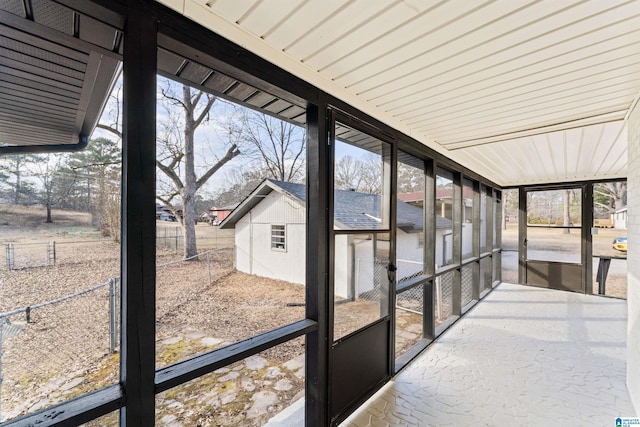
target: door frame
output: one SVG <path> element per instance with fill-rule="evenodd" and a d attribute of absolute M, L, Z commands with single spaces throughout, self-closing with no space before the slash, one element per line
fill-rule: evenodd
<path fill-rule="evenodd" d="M 519 257 L 518 280 L 520 284 L 527 285 L 528 263 L 530 261 L 539 263 L 539 260 L 529 260 L 527 256 L 527 193 L 535 191 L 558 190 L 574 189 L 577 188 L 581 189 L 581 255 L 580 259 L 581 269 L 581 287 L 579 292 L 590 294 L 592 289 L 592 238 L 593 216 L 593 182 L 576 182 L 572 183 L 549 185 L 525 186 L 518 187 L 519 191 L 519 216 L 518 220 L 519 232 L 519 240 L 518 247 Z M 548 262 L 549 268 L 555 268 L 554 264 L 561 268 L 564 264 L 575 265 L 571 263 L 553 262 Z M 557 288 L 563 290 L 568 290 L 561 288 Z"/>
<path fill-rule="evenodd" d="M 331 147 L 330 153 L 329 206 L 329 242 L 330 250 L 328 313 L 329 321 L 328 388 L 330 425 L 337 425 L 345 419 L 365 401 L 390 380 L 395 372 L 394 348 L 395 298 L 395 274 L 389 274 L 386 294 L 387 314 L 359 329 L 334 341 L 335 310 L 334 309 L 336 236 L 347 234 L 367 234 L 384 233 L 389 235 L 389 273 L 395 272 L 396 232 L 396 218 L 397 144 L 395 139 L 366 122 L 355 118 L 337 109 L 328 108 L 329 143 Z M 335 134 L 337 121 L 388 144 L 390 148 L 389 170 L 385 170 L 382 179 L 383 186 L 388 182 L 388 194 L 383 190 L 381 198 L 388 197 L 388 206 L 381 208 L 388 217 L 388 228 L 376 230 L 356 230 L 340 231 L 334 229 Z M 374 374 L 367 378 L 368 371 Z"/>

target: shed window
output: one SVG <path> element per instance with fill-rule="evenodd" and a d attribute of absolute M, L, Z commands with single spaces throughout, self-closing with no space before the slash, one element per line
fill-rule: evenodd
<path fill-rule="evenodd" d="M 279 250 L 284 251 L 286 248 L 286 238 L 285 225 L 271 225 L 271 248 L 274 250 Z"/>

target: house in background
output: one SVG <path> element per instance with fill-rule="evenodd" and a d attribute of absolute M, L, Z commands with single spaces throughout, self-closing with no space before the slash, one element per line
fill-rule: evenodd
<path fill-rule="evenodd" d="M 464 185 L 463 190 L 463 217 L 462 232 L 463 236 L 462 241 L 462 259 L 472 256 L 472 227 L 471 223 L 473 218 L 473 188 Z M 437 218 L 452 218 L 453 200 L 453 190 L 450 188 L 437 188 L 436 192 L 435 207 Z M 451 232 L 444 236 L 441 247 L 436 248 L 437 265 L 442 265 L 450 260 L 446 254 L 452 252 L 453 238 Z M 399 201 L 418 207 L 422 209 L 424 202 L 424 191 L 400 193 L 398 195 Z"/>
<path fill-rule="evenodd" d="M 213 207 L 209 209 L 209 217 L 213 220 L 211 221 L 216 221 L 221 222 L 228 217 L 233 210 L 239 205 L 237 204 L 227 206 L 219 208 Z"/>
<path fill-rule="evenodd" d="M 156 220 L 165 221 L 176 221 L 176 218 L 174 214 L 169 207 L 156 203 Z"/>
<path fill-rule="evenodd" d="M 620 229 L 627 230 L 627 207 L 625 207 L 618 209 L 613 213 L 611 214 L 611 218 L 613 221 L 615 229 Z"/>
<path fill-rule="evenodd" d="M 235 267 L 239 271 L 298 284 L 305 284 L 306 189 L 305 185 L 266 179 L 220 224 L 221 228 L 235 228 Z M 342 234 L 335 237 L 335 297 L 352 298 L 374 289 L 381 276 L 375 254 L 387 256 L 390 242 L 379 238 L 374 240 L 371 234 Z M 397 200 L 397 280 L 411 277 L 422 270 L 424 235 L 423 209 Z M 336 229 L 343 230 L 375 229 L 380 227 L 380 195 L 337 189 L 334 193 L 334 216 Z M 452 221 L 437 215 L 436 220 L 436 254 L 438 264 L 451 257 L 452 245 L 446 246 L 446 237 L 451 235 Z"/>

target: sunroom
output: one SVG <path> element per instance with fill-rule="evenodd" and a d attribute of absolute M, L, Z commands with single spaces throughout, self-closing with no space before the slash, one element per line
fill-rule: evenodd
<path fill-rule="evenodd" d="M 0 293 L 0 421 L 8 425 L 262 425 L 286 418 L 289 425 L 339 425 L 476 307 L 503 282 L 588 295 L 606 302 L 619 285 L 627 302 L 626 387 L 636 410 L 640 407 L 640 309 L 635 198 L 640 178 L 640 61 L 640 1 L 532 2 L 361 1 L 191 0 L 7 0 L 0 3 L 0 163 L 2 224 L 7 258 Z M 21 261 L 20 253 L 36 247 L 33 229 L 17 229 L 9 214 L 30 201 L 46 206 L 55 242 L 47 245 L 45 265 Z M 106 223 L 108 205 L 117 207 L 113 239 L 96 243 L 77 229 L 54 229 L 70 211 L 83 213 L 87 227 Z M 265 211 L 260 184 L 269 179 L 293 183 L 305 193 Z M 201 213 L 237 204 L 250 225 L 236 230 L 200 222 Z M 262 265 L 247 273 L 236 267 L 240 259 L 269 263 L 268 268 L 304 272 L 304 285 L 260 275 Z M 628 206 L 625 230 L 598 228 L 598 219 Z M 355 283 L 371 281 L 362 291 L 338 292 L 342 276 Z M 628 253 L 612 252 L 610 236 L 630 238 Z M 344 227 L 345 207 L 336 193 L 350 191 L 350 226 Z M 169 209 L 177 222 L 155 221 L 158 202 Z M 95 154 L 98 143 L 114 148 L 109 158 Z M 235 233 L 246 233 L 247 246 L 234 245 Z M 602 192 L 608 187 L 624 188 L 624 196 Z M 287 264 L 268 260 L 280 255 L 287 250 Z M 268 231 L 264 239 L 255 238 L 259 226 Z M 285 245 L 295 237 L 304 250 Z M 32 187 L 17 191 L 23 177 Z M 26 162 L 21 176 L 15 159 Z"/>

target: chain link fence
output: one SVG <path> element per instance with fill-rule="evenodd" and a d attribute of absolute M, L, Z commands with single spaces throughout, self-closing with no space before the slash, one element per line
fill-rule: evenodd
<path fill-rule="evenodd" d="M 196 225 L 198 247 L 205 250 L 214 249 L 232 248 L 234 244 L 234 237 L 233 230 L 221 230 L 218 226 L 214 226 L 201 222 Z M 184 250 L 184 240 L 182 227 L 178 225 L 158 225 L 156 228 L 156 247 L 167 251 L 180 252 Z"/>
<path fill-rule="evenodd" d="M 119 375 L 120 311 L 120 278 L 112 278 L 106 282 L 62 297 L 0 313 L 0 422 L 35 411 L 118 382 Z M 157 307 L 158 317 L 159 341 L 164 327 L 175 328 L 176 322 L 174 315 L 188 304 L 198 303 L 199 290 L 205 283 L 213 283 L 233 270 L 233 248 L 228 248 L 215 251 L 209 251 L 198 254 L 196 259 L 158 262 L 156 272 L 158 286 L 170 291 L 162 293 L 172 297 L 166 300 L 160 299 Z M 160 254 L 158 260 L 175 259 L 175 254 Z M 184 289 L 197 290 L 188 292 Z"/>
<path fill-rule="evenodd" d="M 453 315 L 453 280 L 454 272 L 450 271 L 439 276 L 435 280 L 435 288 L 436 324 L 442 323 Z"/>
<path fill-rule="evenodd" d="M 36 267 L 51 266 L 56 264 L 56 241 L 49 242 L 25 243 L 20 244 L 12 243 L 5 244 L 5 264 L 8 270 Z"/>
<path fill-rule="evenodd" d="M 93 258 L 97 258 L 104 257 L 106 252 L 110 254 L 119 248 L 118 244 L 110 239 L 102 239 L 100 240 L 64 241 L 60 242 L 54 240 L 47 242 L 19 243 L 8 243 L 4 244 L 4 251 L 5 261 L 3 265 L 8 271 L 24 269 L 44 267 L 85 262 Z"/>
<path fill-rule="evenodd" d="M 461 284 L 462 302 L 461 306 L 463 307 L 469 303 L 473 300 L 473 267 L 470 265 L 466 265 L 461 268 Z"/>
<path fill-rule="evenodd" d="M 118 360 L 115 354 L 118 346 L 119 304 L 118 280 L 114 278 L 105 283 L 57 299 L 28 306 L 0 314 L 0 421 L 43 408 L 99 388 L 117 381 Z"/>

